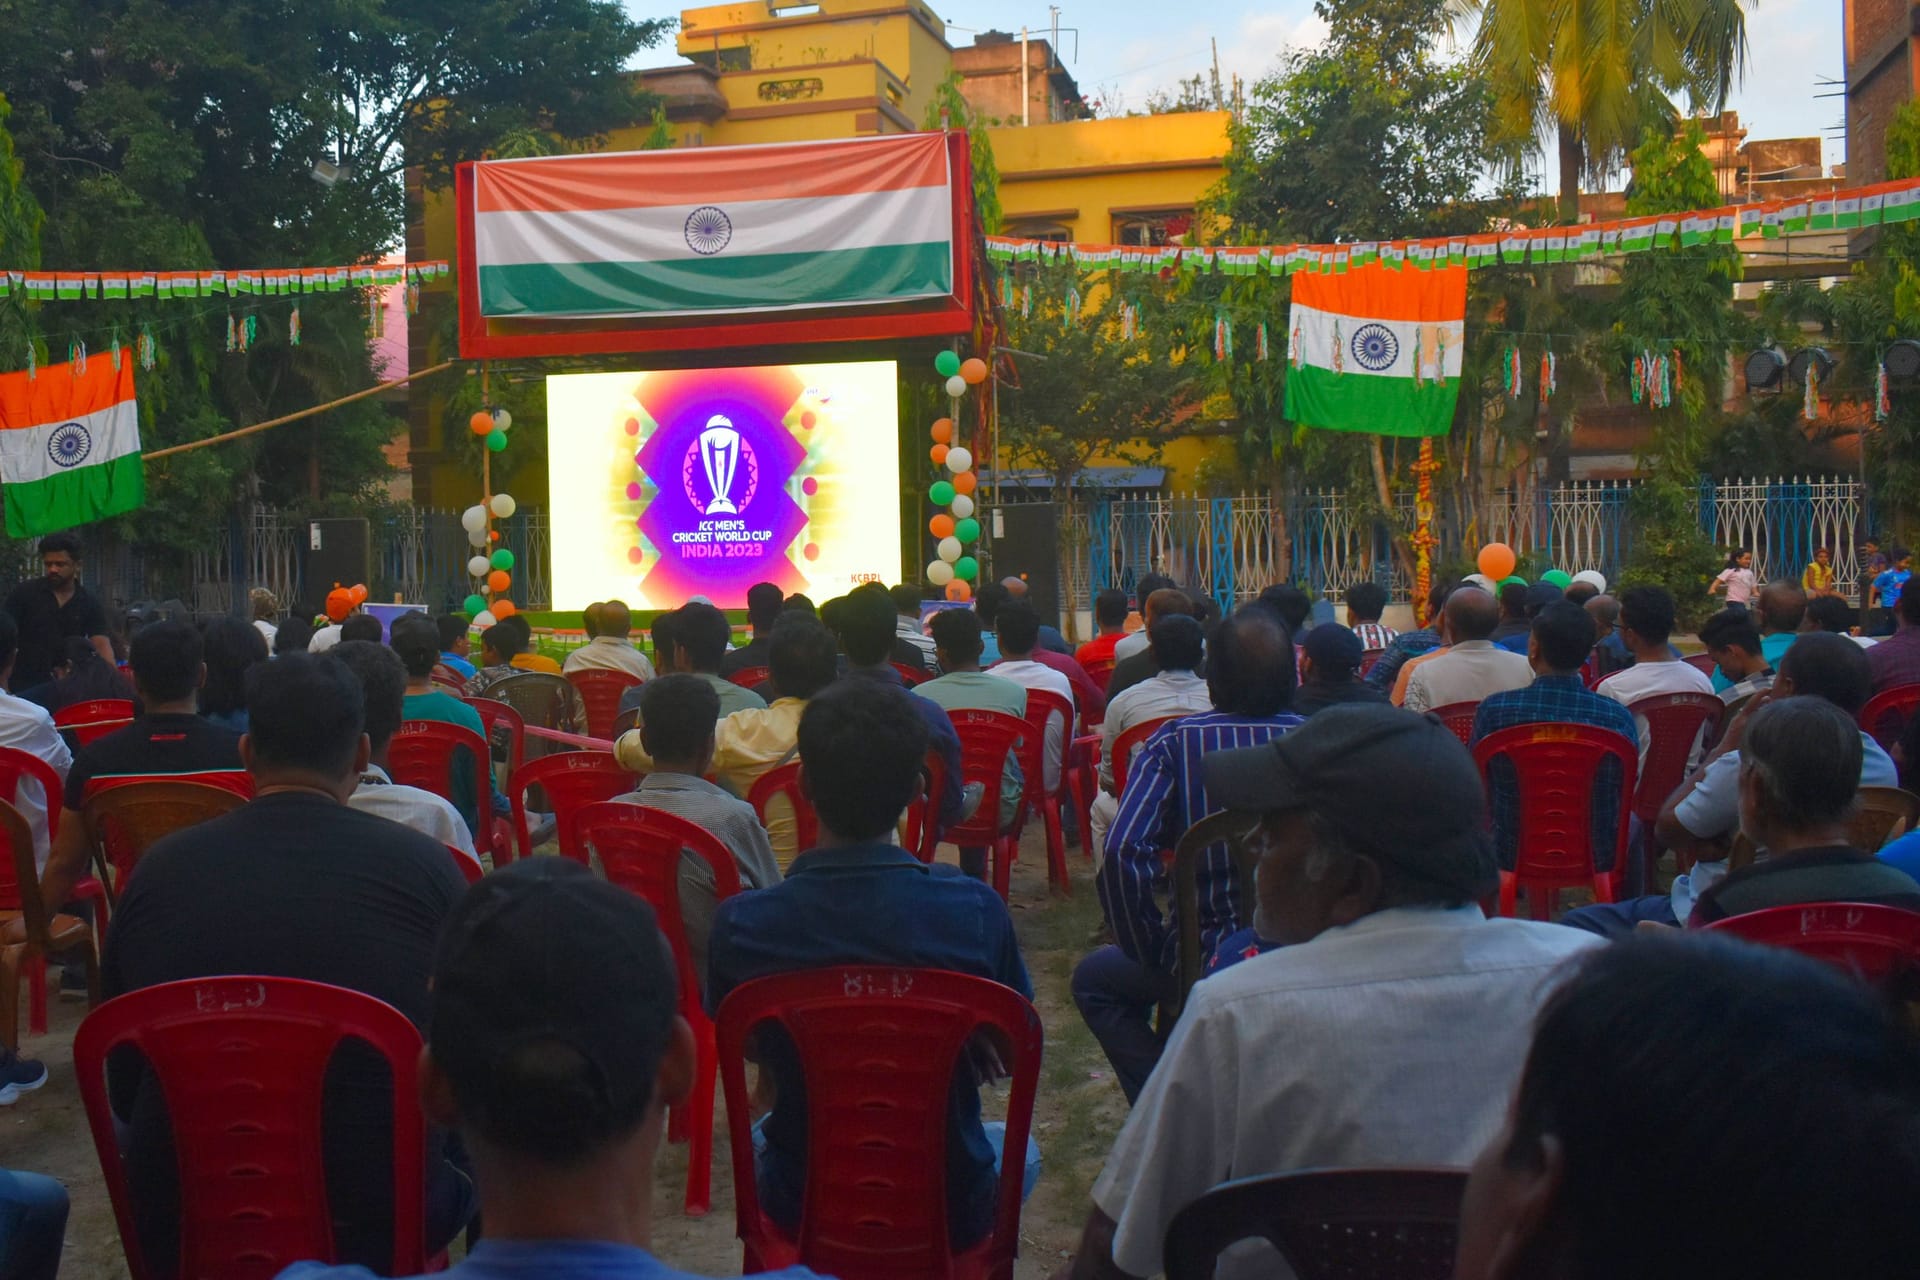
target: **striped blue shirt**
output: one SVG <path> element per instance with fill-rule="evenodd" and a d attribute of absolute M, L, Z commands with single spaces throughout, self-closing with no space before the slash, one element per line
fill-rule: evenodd
<path fill-rule="evenodd" d="M 1106 846 L 1106 858 L 1097 878 L 1098 892 L 1119 946 L 1133 959 L 1172 972 L 1177 963 L 1178 933 L 1171 902 L 1163 913 L 1159 895 L 1171 893 L 1170 876 L 1163 855 L 1171 852 L 1187 828 L 1219 810 L 1206 795 L 1202 762 L 1209 752 L 1263 745 L 1305 721 L 1291 712 L 1269 717 L 1248 717 L 1224 711 L 1191 715 L 1164 726 L 1148 739 L 1133 763 Z M 1197 875 L 1202 955 L 1209 953 L 1225 935 L 1251 922 L 1251 909 L 1242 916 L 1231 859 L 1224 843 L 1207 849 Z"/>
<path fill-rule="evenodd" d="M 1620 703 L 1587 690 L 1579 674 L 1543 674 L 1524 688 L 1493 694 L 1481 702 L 1474 718 L 1472 744 L 1499 730 L 1526 724 L 1551 723 L 1586 725 L 1612 730 L 1627 738 L 1637 753 L 1638 729 L 1631 712 Z M 1621 771 L 1616 761 L 1602 760 L 1594 780 L 1590 816 L 1596 871 L 1609 871 L 1613 866 L 1622 792 Z M 1519 811 L 1518 789 L 1511 760 L 1501 756 L 1488 766 L 1497 854 L 1501 867 L 1511 870 L 1515 865 Z"/>

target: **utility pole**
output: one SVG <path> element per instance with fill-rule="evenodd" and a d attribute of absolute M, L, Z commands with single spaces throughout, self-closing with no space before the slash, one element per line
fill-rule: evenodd
<path fill-rule="evenodd" d="M 1215 110 L 1224 110 L 1224 98 L 1218 57 L 1217 38 L 1209 37 L 1212 50 L 1211 86 Z"/>

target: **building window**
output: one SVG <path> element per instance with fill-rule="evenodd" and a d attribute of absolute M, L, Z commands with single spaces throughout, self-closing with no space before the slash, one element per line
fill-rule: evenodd
<path fill-rule="evenodd" d="M 1010 222 L 1004 229 L 1004 234 L 1014 238 L 1067 244 L 1073 238 L 1070 229 L 1058 223 L 1036 220 Z"/>
<path fill-rule="evenodd" d="M 1192 228 L 1193 212 L 1189 209 L 1113 215 L 1113 243 L 1146 246 L 1163 246 L 1182 242 Z"/>

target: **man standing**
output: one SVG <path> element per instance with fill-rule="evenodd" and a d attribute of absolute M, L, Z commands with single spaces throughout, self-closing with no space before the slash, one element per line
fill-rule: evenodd
<path fill-rule="evenodd" d="M 617 600 L 600 603 L 588 643 L 568 654 L 562 669 L 564 673 L 586 670 L 615 670 L 630 675 L 643 682 L 654 679 L 655 667 L 631 642 L 631 613 L 626 603 Z"/>
<path fill-rule="evenodd" d="M 96 598 L 79 581 L 82 558 L 81 543 L 73 533 L 62 531 L 41 538 L 38 549 L 44 576 L 21 582 L 6 598 L 3 609 L 14 618 L 19 633 L 18 650 L 10 689 L 27 690 L 51 680 L 54 666 L 63 660 L 67 637 L 86 638 L 110 666 L 114 661 L 104 610 Z"/>
<path fill-rule="evenodd" d="M 1133 727 L 1155 720 L 1205 712 L 1213 709 L 1207 682 L 1195 672 L 1204 654 L 1204 632 L 1198 620 L 1178 613 L 1158 618 L 1149 632 L 1150 656 L 1158 671 L 1153 676 L 1124 690 L 1110 702 L 1103 722 L 1098 775 L 1100 789 L 1090 805 L 1090 848 L 1097 863 L 1104 857 L 1106 839 L 1119 809 L 1114 756 L 1119 738 Z"/>
<path fill-rule="evenodd" d="M 1621 598 L 1618 636 L 1634 663 L 1601 681 L 1594 691 L 1627 707 L 1644 698 L 1677 693 L 1712 693 L 1711 683 L 1705 674 L 1674 655 L 1669 640 L 1676 618 L 1676 604 L 1671 594 L 1660 586 L 1644 586 L 1628 589 Z M 1644 716 L 1634 715 L 1640 762 L 1643 766 L 1651 740 L 1650 725 Z"/>
<path fill-rule="evenodd" d="M 1911 577 L 1909 551 L 1903 547 L 1893 547 L 1890 553 L 1891 567 L 1873 577 L 1868 600 L 1870 615 L 1875 620 L 1874 635 L 1890 634 L 1899 602 Z"/>
<path fill-rule="evenodd" d="M 1464 588 L 1449 596 L 1443 614 L 1451 646 L 1446 652 L 1417 663 L 1408 676 L 1404 704 L 1407 709 L 1421 712 L 1458 703 L 1477 703 L 1494 694 L 1530 685 L 1534 673 L 1526 656 L 1498 648 L 1491 639 L 1500 620 L 1500 608 L 1488 594 L 1475 588 Z"/>

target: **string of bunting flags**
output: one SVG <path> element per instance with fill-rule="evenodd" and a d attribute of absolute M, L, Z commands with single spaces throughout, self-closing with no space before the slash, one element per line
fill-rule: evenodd
<path fill-rule="evenodd" d="M 27 301 L 115 300 L 200 298 L 215 296 L 277 296 L 335 292 L 364 287 L 415 286 L 447 276 L 450 266 L 443 260 L 425 262 L 226 270 L 142 271 L 6 271 L 6 283 L 12 297 Z"/>
<path fill-rule="evenodd" d="M 1298 272 L 1341 273 L 1376 261 L 1392 269 L 1431 269 L 1437 266 L 1490 267 L 1571 262 L 1643 252 L 1675 245 L 1729 244 L 1756 234 L 1768 239 L 1810 231 L 1847 230 L 1920 219 L 1920 177 L 1801 198 L 1729 205 L 1718 208 L 1547 228 L 1512 228 L 1484 234 L 1370 242 L 1215 247 L 1094 245 L 988 236 L 987 255 L 998 262 L 1069 262 L 1088 269 L 1138 273 L 1211 269 L 1230 276 L 1289 276 Z"/>

